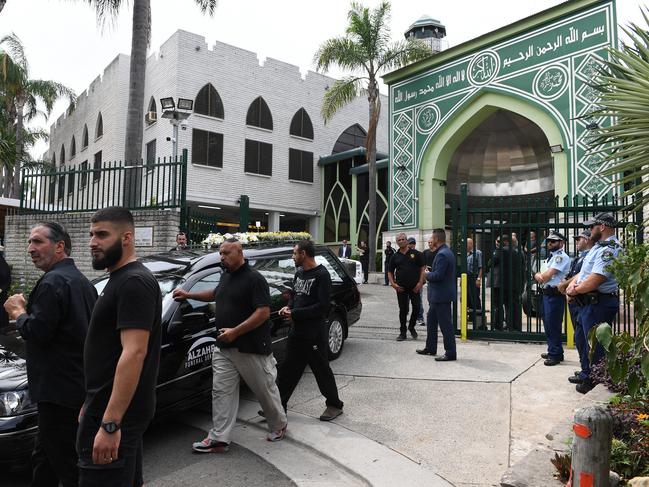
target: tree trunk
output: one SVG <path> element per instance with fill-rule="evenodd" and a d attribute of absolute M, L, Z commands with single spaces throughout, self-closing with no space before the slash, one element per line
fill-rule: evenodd
<path fill-rule="evenodd" d="M 376 156 L 376 136 L 377 128 L 380 112 L 380 102 L 378 86 L 375 79 L 371 78 L 368 84 L 369 118 L 369 122 L 368 133 L 366 142 L 367 146 L 366 156 L 368 165 L 368 181 L 369 189 L 368 193 L 369 197 L 368 206 L 368 248 L 369 246 L 368 269 L 371 271 L 376 271 L 377 230 L 377 188 L 376 183 L 377 179 Z"/>
<path fill-rule="evenodd" d="M 16 105 L 17 112 L 16 115 L 16 158 L 14 162 L 13 174 L 13 182 L 12 186 L 11 197 L 19 199 L 21 186 L 20 182 L 21 164 L 23 152 L 24 118 L 23 120 L 24 104 L 20 99 Z"/>
<path fill-rule="evenodd" d="M 150 31 L 150 0 L 134 0 L 133 9 L 132 43 L 130 61 L 129 93 L 126 126 L 125 151 L 124 161 L 126 165 L 135 166 L 142 166 L 142 147 L 145 79 L 146 73 L 146 56 Z M 141 183 L 143 170 L 139 167 L 127 171 L 125 178 L 123 201 L 126 207 L 133 207 L 140 206 Z"/>
<path fill-rule="evenodd" d="M 6 3 L 6 0 L 0 0 L 0 12 L 2 11 Z"/>

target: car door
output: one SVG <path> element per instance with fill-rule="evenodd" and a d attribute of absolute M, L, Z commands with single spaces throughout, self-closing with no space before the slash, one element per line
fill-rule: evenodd
<path fill-rule="evenodd" d="M 177 405 L 182 402 L 191 402 L 193 398 L 211 389 L 212 378 L 211 367 L 211 357 L 216 346 L 215 303 L 192 300 L 175 303 L 175 308 L 166 326 L 166 336 L 161 357 L 158 392 L 158 409 L 160 410 Z M 191 292 L 197 292 L 216 289 L 222 274 L 221 268 L 211 268 L 189 278 L 181 287 Z"/>

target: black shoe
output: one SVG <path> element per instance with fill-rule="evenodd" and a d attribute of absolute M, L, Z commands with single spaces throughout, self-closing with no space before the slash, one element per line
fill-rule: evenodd
<path fill-rule="evenodd" d="M 404 341 L 406 340 L 406 336 L 405 334 L 401 334 L 395 339 L 398 341 Z"/>
<path fill-rule="evenodd" d="M 412 338 L 416 340 L 418 338 L 418 334 L 414 327 L 413 327 L 409 329 L 410 333 L 412 337 Z"/>
<path fill-rule="evenodd" d="M 559 360 L 557 361 L 562 362 L 564 361 L 564 357 L 554 357 L 552 356 L 548 353 L 542 353 L 541 356 L 541 358 L 546 359 Z"/>
<path fill-rule="evenodd" d="M 582 394 L 585 394 L 591 390 L 595 387 L 595 384 L 589 379 L 585 379 L 587 380 L 583 380 L 580 384 L 576 385 L 576 391 Z"/>
<path fill-rule="evenodd" d="M 575 375 L 568 377 L 568 381 L 573 384 L 580 384 L 585 380 L 580 377 Z"/>
<path fill-rule="evenodd" d="M 441 361 L 439 362 L 448 361 L 455 361 L 457 357 L 453 356 L 449 356 L 445 354 L 439 357 L 435 357 L 435 361 Z"/>
<path fill-rule="evenodd" d="M 435 356 L 437 352 L 433 352 L 428 350 L 424 348 L 425 349 L 418 349 L 417 348 L 416 353 L 422 355 L 426 355 Z"/>
<path fill-rule="evenodd" d="M 580 377 L 581 375 L 581 370 L 576 371 L 574 372 L 574 376 Z"/>
<path fill-rule="evenodd" d="M 544 365 L 549 366 L 554 366 L 560 364 L 561 361 L 557 359 L 552 358 L 548 358 L 544 360 Z"/>

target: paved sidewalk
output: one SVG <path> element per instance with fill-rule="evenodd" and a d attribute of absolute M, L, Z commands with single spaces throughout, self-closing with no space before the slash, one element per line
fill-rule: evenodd
<path fill-rule="evenodd" d="M 361 289 L 364 306 L 363 315 L 357 327 L 352 327 L 341 358 L 332 363 L 345 406 L 345 413 L 335 421 L 340 425 L 382 444 L 441 476 L 456 486 L 498 486 L 500 478 L 510 465 L 538 446 L 549 443 L 546 436 L 556 424 L 572 417 L 574 409 L 582 397 L 566 379 L 578 366 L 576 350 L 567 350 L 565 363 L 554 367 L 545 367 L 539 357 L 546 347 L 542 344 L 473 341 L 462 343 L 458 340 L 458 362 L 436 363 L 432 357 L 415 355 L 415 349 L 424 346 L 425 328 L 419 327 L 420 339 L 395 342 L 398 331 L 396 298 L 392 289 L 378 285 L 363 285 Z M 290 410 L 317 418 L 325 406 L 313 378 L 309 373 L 300 384 L 289 405 Z"/>

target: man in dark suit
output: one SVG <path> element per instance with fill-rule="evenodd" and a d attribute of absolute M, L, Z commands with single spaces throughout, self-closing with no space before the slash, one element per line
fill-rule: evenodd
<path fill-rule="evenodd" d="M 27 250 L 35 266 L 45 272 L 31 292 L 27 304 L 22 294 L 16 294 L 8 298 L 4 306 L 10 318 L 16 320 L 16 327 L 26 344 L 26 359 L 30 398 L 38 404 L 38 431 L 32 457 L 33 476 L 31 486 L 49 486 L 61 484 L 65 487 L 76 487 L 78 483 L 77 453 L 75 446 L 79 414 L 85 395 L 83 367 L 83 349 L 92 310 L 97 298 L 96 290 L 77 268 L 69 256 L 71 252 L 71 240 L 66 230 L 57 222 L 43 222 L 31 229 Z"/>
<path fill-rule="evenodd" d="M 347 259 L 351 258 L 352 251 L 351 247 L 346 239 L 342 239 L 342 244 L 339 248 L 338 253 L 338 257 L 343 258 L 347 258 Z"/>
<path fill-rule="evenodd" d="M 454 361 L 457 357 L 456 353 L 455 338 L 452 322 L 452 302 L 456 300 L 457 294 L 456 271 L 456 262 L 454 254 L 446 244 L 446 233 L 442 228 L 434 230 L 429 242 L 431 248 L 436 254 L 430 271 L 426 272 L 426 278 L 428 285 L 428 293 L 429 309 L 427 319 L 427 339 L 425 348 L 416 350 L 417 354 L 428 355 L 437 355 L 437 346 L 438 324 L 442 331 L 444 343 L 445 355 L 435 358 L 436 361 Z"/>

